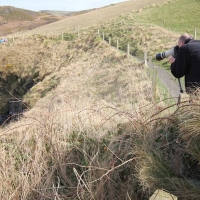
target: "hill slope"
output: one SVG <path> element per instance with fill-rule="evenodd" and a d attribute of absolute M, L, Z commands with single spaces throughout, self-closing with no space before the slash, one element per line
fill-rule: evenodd
<path fill-rule="evenodd" d="M 100 9 L 95 10 L 91 12 L 84 14 L 80 16 L 74 16 L 68 19 L 64 19 L 51 25 L 42 26 L 44 27 L 34 29 L 34 33 L 39 34 L 41 34 L 53 32 L 55 34 L 59 34 L 64 31 L 66 31 L 69 29 L 73 29 L 78 27 L 83 28 L 105 22 L 118 16 L 121 14 L 125 14 L 129 12 L 134 10 L 138 10 L 151 5 L 154 4 L 159 4 L 166 1 L 167 0 L 143 0 L 141 1 L 137 0 L 133 0 L 135 1 L 130 1 L 110 6 Z M 26 32 L 26 34 L 33 34 L 33 32 Z"/>
<path fill-rule="evenodd" d="M 9 6 L 1 6 L 0 9 L 0 35 L 5 35 L 10 34 L 21 31 L 30 30 L 43 25 L 47 24 L 63 19 L 64 17 L 56 15 L 45 13 L 31 11 L 29 10 L 21 9 Z"/>
<path fill-rule="evenodd" d="M 121 15 L 114 19 L 102 24 L 84 29 L 79 39 L 76 32 L 71 31 L 64 33 L 63 38 L 57 34 L 47 37 L 45 27 L 41 28 L 39 34 L 16 38 L 0 45 L 1 56 L 0 61 L 0 102 L 5 108 L 7 97 L 23 97 L 26 104 L 26 111 L 20 119 L 0 127 L 0 191 L 2 199 L 26 200 L 31 199 L 87 199 L 104 200 L 116 199 L 148 200 L 156 189 L 161 188 L 177 196 L 181 200 L 200 200 L 200 169 L 199 165 L 200 161 L 199 132 L 200 128 L 199 101 L 189 105 L 187 101 L 178 105 L 170 100 L 167 95 L 162 95 L 157 90 L 158 98 L 152 102 L 152 83 L 150 77 L 152 71 L 147 70 L 144 65 L 125 53 L 117 50 L 109 45 L 98 36 L 97 30 L 100 26 L 105 32 L 105 40 L 109 42 L 109 37 L 113 37 L 110 44 L 115 45 L 118 38 L 120 50 L 126 51 L 127 43 L 131 44 L 131 54 L 141 56 L 146 48 L 153 56 L 158 50 L 171 47 L 180 35 L 145 21 L 145 14 L 149 11 L 154 11 L 161 8 L 156 6 L 146 9 Z M 62 28 L 56 27 L 56 32 L 67 30 L 63 23 Z M 174 0 L 175 3 L 180 3 L 184 0 Z M 170 4 L 168 0 L 166 5 L 162 5 L 162 8 Z M 144 10 L 142 24 L 140 20 Z M 72 24 L 75 28 L 79 24 Z M 52 28 L 58 25 L 57 21 Z M 140 1 L 131 1 L 136 3 Z"/>

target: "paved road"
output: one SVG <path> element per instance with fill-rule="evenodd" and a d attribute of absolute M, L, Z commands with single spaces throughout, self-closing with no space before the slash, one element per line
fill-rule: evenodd
<path fill-rule="evenodd" d="M 158 67 L 158 76 L 163 84 L 165 85 L 166 89 L 170 92 L 172 97 L 175 98 L 177 98 L 179 96 L 180 92 L 180 87 L 178 81 L 178 79 L 176 79 L 164 69 L 161 67 L 157 66 Z M 151 67 L 152 67 L 156 66 L 155 64 L 151 63 Z"/>
<path fill-rule="evenodd" d="M 158 76 L 160 80 L 169 92 L 170 93 L 172 98 L 178 98 L 180 93 L 180 88 L 179 84 L 178 79 L 177 79 L 171 75 L 171 74 L 161 67 L 160 67 L 155 64 L 151 62 L 147 64 L 149 65 L 148 66 L 152 68 L 155 67 L 159 68 L 158 69 Z M 136 59 L 141 62 L 143 62 L 145 61 L 137 57 L 133 56 Z M 183 89 L 183 86 L 182 87 Z"/>

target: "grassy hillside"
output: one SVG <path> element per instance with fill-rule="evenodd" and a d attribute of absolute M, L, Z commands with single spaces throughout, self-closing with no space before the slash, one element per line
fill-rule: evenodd
<path fill-rule="evenodd" d="M 131 1 L 95 12 L 91 21 L 86 21 L 89 13 L 71 18 L 70 22 L 66 20 L 29 32 L 23 37 L 19 34 L 13 41 L 10 36 L 8 43 L 1 44 L 0 49 L 1 56 L 0 63 L 0 98 L 2 112 L 6 107 L 6 97 L 22 97 L 26 111 L 18 121 L 11 121 L 0 128 L 0 192 L 3 199 L 25 200 L 30 199 L 87 199 L 104 200 L 117 199 L 148 200 L 156 189 L 163 189 L 175 195 L 181 200 L 200 199 L 199 136 L 199 104 L 198 97 L 190 104 L 186 101 L 178 105 L 172 101 L 166 101 L 166 97 L 159 88 L 157 92 L 157 102 L 152 102 L 152 83 L 144 64 L 125 53 L 128 42 L 131 47 L 131 54 L 142 58 L 144 50 L 148 50 L 148 54 L 153 57 L 155 53 L 173 46 L 180 33 L 171 31 L 170 27 L 165 28 L 156 23 L 157 14 L 160 10 L 167 11 L 165 15 L 170 15 L 170 7 L 176 8 L 177 16 L 181 15 L 179 8 L 181 1 L 188 5 L 198 6 L 182 0 L 176 0 L 144 8 L 146 1 Z M 80 30 L 80 37 L 78 38 L 77 30 L 67 30 L 67 26 L 77 27 L 81 19 L 86 27 Z M 100 13 L 108 14 L 102 17 L 116 17 L 101 24 L 97 19 Z M 119 51 L 101 39 L 103 32 L 107 42 L 111 37 L 111 44 L 116 47 L 116 40 L 119 39 Z M 174 20 L 174 27 L 178 29 L 180 21 Z M 133 8 L 129 5 L 135 5 L 135 10 L 127 13 L 124 12 Z M 161 2 L 152 0 L 149 4 Z M 119 16 L 120 7 L 124 13 Z M 116 12 L 110 15 L 112 7 Z M 96 20 L 96 25 L 88 26 Z M 101 37 L 96 33 L 99 28 Z M 63 31 L 63 39 L 60 35 Z"/>
<path fill-rule="evenodd" d="M 114 5 L 100 9 L 95 10 L 91 12 L 84 14 L 80 16 L 74 16 L 73 18 L 65 19 L 51 25 L 47 25 L 33 30 L 35 31 L 29 31 L 25 33 L 28 35 L 32 35 L 33 33 L 38 34 L 42 34 L 47 33 L 60 34 L 61 32 L 65 32 L 69 30 L 77 28 L 79 26 L 80 28 L 84 28 L 106 22 L 110 19 L 113 19 L 117 17 L 122 13 L 126 14 L 132 11 L 140 9 L 150 5 L 165 2 L 165 0 L 155 0 L 151 1 L 147 0 L 140 1 L 136 0 L 137 1 L 130 1 Z"/>
<path fill-rule="evenodd" d="M 39 15 L 39 13 L 37 12 L 21 9 L 9 6 L 1 6 L 0 9 L 0 15 L 3 19 L 7 21 L 7 20 L 11 21 L 9 20 L 17 20 L 21 21 L 28 20 L 32 21 L 33 20 L 35 16 Z"/>
<path fill-rule="evenodd" d="M 87 34 L 84 27 L 93 25 L 92 30 L 99 29 L 102 38 L 103 31 L 105 34 L 105 38 L 108 42 L 110 36 L 112 40 L 112 45 L 117 46 L 116 42 L 119 40 L 119 48 L 126 51 L 127 43 L 129 43 L 132 50 L 132 54 L 141 57 L 144 51 L 147 50 L 150 57 L 154 58 L 156 53 L 164 51 L 174 46 L 180 34 L 187 32 L 194 37 L 195 29 L 197 34 L 196 36 L 198 39 L 200 32 L 198 26 L 200 17 L 199 16 L 199 3 L 195 0 L 188 1 L 180 0 L 172 0 L 168 1 L 154 1 L 154 4 L 149 1 L 147 2 L 132 1 L 91 12 L 81 16 L 81 18 L 75 17 L 68 19 L 62 20 L 56 23 L 36 29 L 32 32 L 30 31 L 24 34 L 50 34 L 55 35 L 70 31 L 77 33 L 78 26 L 81 29 L 79 34 Z M 165 60 L 156 64 L 161 65 L 167 69 L 169 63 Z M 158 34 L 161 27 L 165 29 L 165 35 Z M 104 22 L 104 18 L 111 19 Z M 99 25 L 91 20 L 93 20 L 101 24 Z M 180 8 L 182 12 L 177 12 Z M 80 18 L 83 22 L 79 22 Z"/>
<path fill-rule="evenodd" d="M 175 1 L 168 1 L 167 0 L 163 7 L 163 5 L 159 5 L 149 8 L 146 9 L 139 13 L 134 17 L 134 21 L 137 22 L 142 22 L 146 23 L 155 24 L 159 26 L 167 29 L 173 32 L 183 33 L 187 32 L 193 35 L 194 35 L 194 30 L 196 29 L 198 33 L 199 31 L 198 37 L 200 34 L 200 30 L 198 25 L 200 22 L 199 14 L 200 4 L 198 0 L 189 0 L 191 1 L 183 0 L 177 0 Z"/>
<path fill-rule="evenodd" d="M 54 39 L 50 39 L 42 37 L 35 39 L 34 37 L 26 40 L 26 42 L 16 40 L 12 46 L 8 45 L 4 45 L 1 50 L 5 53 L 1 61 L 1 79 L 2 83 L 1 104 L 4 104 L 3 109 L 6 105 L 6 100 L 5 96 L 10 93 L 15 96 L 20 98 L 24 97 L 24 101 L 30 106 L 34 106 L 37 101 L 45 96 L 46 94 L 71 76 L 72 79 L 78 78 L 77 83 L 81 82 L 82 85 L 86 80 L 83 67 L 84 65 L 86 71 L 90 70 L 90 67 L 98 67 L 98 71 L 91 73 L 91 79 L 87 84 L 86 90 L 93 86 L 94 94 L 102 96 L 105 99 L 107 95 L 108 101 L 117 102 L 116 95 L 122 86 L 130 86 L 124 78 L 128 76 L 123 74 L 125 83 L 117 83 L 122 79 L 117 76 L 113 76 L 113 80 L 109 79 L 112 72 L 107 72 L 104 65 L 109 65 L 116 70 L 121 64 L 121 67 L 126 68 L 123 63 L 127 63 L 126 66 L 130 61 L 130 67 L 133 62 L 135 66 L 139 65 L 133 61 L 129 60 L 123 61 L 126 57 L 126 55 L 121 55 L 113 49 L 110 49 L 109 45 L 97 36 L 92 36 L 92 35 L 84 39 L 72 41 L 63 41 Z M 21 50 L 17 52 L 14 50 L 20 45 Z M 122 77 L 122 71 L 118 70 L 117 74 Z M 137 77 L 145 80 L 142 74 L 141 76 Z M 143 65 L 141 65 L 141 70 L 143 69 Z M 149 100 L 152 97 L 148 97 Z M 93 61 L 90 60 L 92 57 Z"/>
<path fill-rule="evenodd" d="M 117 134 L 121 135 L 123 123 L 129 121 L 126 116 L 125 111 L 136 118 L 142 114 L 138 108 L 150 103 L 151 99 L 151 83 L 144 71 L 144 66 L 139 63 L 133 58 L 128 59 L 126 55 L 122 55 L 99 38 L 100 37 L 92 37 L 70 42 L 45 39 L 34 41 L 32 38 L 21 45 L 21 51 L 17 53 L 18 61 L 12 60 L 12 50 L 17 46 L 4 46 L 3 50 L 10 53 L 10 70 L 13 65 L 13 72 L 19 77 L 11 86 L 3 85 L 8 89 L 12 89 L 12 94 L 27 87 L 24 81 L 32 77 L 33 82 L 32 87 L 29 91 L 25 91 L 24 101 L 31 105 L 33 102 L 34 108 L 24 114 L 23 119 L 16 123 L 12 123 L 1 130 L 2 136 L 6 134 L 6 141 L 1 137 L 1 150 L 3 158 L 1 165 L 4 166 L 4 162 L 10 163 L 5 172 L 10 174 L 9 178 L 2 174 L 0 188 L 1 192 L 6 191 L 5 197 L 12 197 L 18 199 L 39 199 L 54 195 L 52 193 L 52 183 L 57 176 L 62 179 L 61 184 L 64 186 L 61 192 L 64 198 L 76 199 L 76 185 L 78 181 L 73 173 L 73 169 L 80 173 L 81 166 L 94 165 L 98 168 L 107 169 L 108 162 L 115 162 L 109 152 L 115 144 L 113 135 Z M 6 64 L 2 73 L 5 75 L 10 73 Z M 66 166 L 65 161 L 69 159 L 69 163 L 77 163 L 77 168 L 70 164 Z M 98 179 L 100 175 L 104 173 L 104 169 L 102 172 L 98 172 L 90 181 L 94 178 Z M 64 171 L 66 170 L 71 174 L 68 181 Z M 22 176 L 17 175 L 22 168 L 24 170 Z M 89 198 L 88 193 L 83 194 L 83 198 Z M 5 54 L 5 64 L 7 61 L 9 55 Z M 99 154 L 93 161 L 93 154 Z M 43 190 L 44 196 L 40 194 L 39 190 Z M 98 193 L 97 195 L 100 200 L 102 194 Z M 88 148 L 82 151 L 82 145 Z M 30 191 L 31 188 L 36 188 L 36 191 Z M 15 137 L 11 130 L 11 129 L 15 130 Z M 61 169 L 63 177 L 59 176 Z M 38 52 L 32 57 L 34 51 Z M 29 54 L 23 56 L 29 50 Z M 9 152 L 9 156 L 3 156 Z M 95 164 L 102 162 L 99 166 Z M 107 153 L 110 158 L 107 160 Z M 53 130 L 51 134 L 49 128 Z M 65 157 L 68 153 L 69 158 Z M 91 151 L 95 149 L 96 153 Z M 19 191 L 16 187 L 20 187 Z M 22 195 L 20 191 L 24 191 Z"/>

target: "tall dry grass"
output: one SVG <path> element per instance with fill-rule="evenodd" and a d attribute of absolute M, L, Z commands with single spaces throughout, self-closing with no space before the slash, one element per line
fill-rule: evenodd
<path fill-rule="evenodd" d="M 11 123 L 1 128 L 1 176 L 0 194 L 3 199 L 72 199 L 76 198 L 83 199 L 93 198 L 98 199 L 120 198 L 125 197 L 136 198 L 137 194 L 132 190 L 132 186 L 127 188 L 128 181 L 136 188 L 137 182 L 129 178 L 130 167 L 132 168 L 135 158 L 132 152 L 133 145 L 130 135 L 132 128 L 135 132 L 136 125 L 131 124 L 132 118 L 136 120 L 141 116 L 140 107 L 151 101 L 151 83 L 144 71 L 144 67 L 134 59 L 122 55 L 99 38 L 94 37 L 87 41 L 76 41 L 70 44 L 45 41 L 40 45 L 46 45 L 46 48 L 55 47 L 57 51 L 53 51 L 54 59 L 40 71 L 38 79 L 48 71 L 52 71 L 51 75 L 46 74 L 45 78 L 31 88 L 24 98 L 26 102 L 32 102 L 34 108 L 26 112 L 20 121 Z M 51 93 L 41 96 L 48 85 L 56 79 L 60 79 L 60 83 L 52 89 Z M 41 57 L 37 57 L 39 66 L 46 60 Z M 36 61 L 36 57 L 29 58 L 29 66 Z M 126 123 L 128 127 L 126 134 L 122 131 Z M 21 62 L 25 63 L 26 58 L 21 56 Z M 17 74 L 21 68 L 15 68 Z M 60 62 L 56 59 L 59 53 Z M 29 73 L 32 68 L 26 69 Z M 28 48 L 26 43 L 24 50 Z M 123 192 L 118 188 L 124 188 Z"/>
<path fill-rule="evenodd" d="M 142 188 L 147 191 L 158 188 L 162 188 L 170 192 L 178 197 L 178 199 L 200 199 L 199 162 L 199 155 L 198 157 L 199 147 L 198 143 L 199 139 L 199 101 L 191 102 L 186 101 L 178 105 L 174 113 L 169 114 L 162 116 L 159 110 L 159 115 L 154 115 L 155 119 L 151 119 L 147 130 L 143 132 L 143 134 L 139 136 L 141 142 L 136 144 L 136 149 L 139 155 L 136 167 L 136 174 Z M 195 98 L 199 99 L 199 93 Z"/>
<path fill-rule="evenodd" d="M 17 54 L 19 58 L 15 63 L 14 56 L 9 59 L 5 53 L 5 64 L 11 62 L 16 74 L 20 74 L 24 77 L 34 72 L 38 75 L 34 79 L 38 81 L 24 96 L 25 101 L 34 108 L 26 112 L 20 121 L 12 123 L 1 128 L 1 177 L 0 194 L 3 199 L 65 199 L 69 198 L 88 199 L 119 199 L 123 198 L 136 199 L 143 193 L 135 176 L 135 162 L 137 155 L 135 149 L 135 141 L 141 133 L 141 128 L 145 124 L 145 120 L 151 115 L 153 111 L 161 109 L 164 105 L 161 101 L 157 106 L 151 105 L 151 82 L 146 73 L 143 65 L 131 57 L 121 54 L 98 37 L 92 37 L 85 40 L 78 40 L 71 42 L 52 41 L 44 37 L 35 42 L 31 39 L 21 46 L 23 50 Z M 10 48 L 10 53 L 14 52 L 16 42 Z M 24 52 L 29 52 L 28 57 L 23 56 Z M 30 44 L 33 48 L 29 51 Z M 37 54 L 32 53 L 37 50 Z M 27 67 L 23 68 L 24 63 Z"/>
<path fill-rule="evenodd" d="M 1 128 L 0 133 L 1 150 L 0 171 L 0 194 L 2 199 L 143 199 L 148 199 L 153 192 L 159 188 L 167 190 L 183 199 L 198 199 L 199 195 L 198 117 L 197 108 L 198 104 L 166 107 L 163 100 L 156 104 L 152 104 L 151 82 L 143 66 L 133 58 L 121 54 L 98 37 L 94 37 L 68 42 L 56 39 L 51 41 L 46 37 L 41 36 L 35 40 L 30 39 L 25 44 L 17 62 L 5 56 L 5 62 L 13 61 L 16 65 L 15 72 L 24 75 L 37 72 L 34 78 L 35 84 L 24 96 L 25 101 L 35 108 L 26 112 L 18 122 L 13 122 Z M 182 155 L 189 167 L 186 171 L 180 167 L 181 171 L 178 175 L 173 167 L 176 151 Z M 17 43 L 13 43 L 10 53 L 14 55 Z M 31 45 L 36 48 L 29 49 Z M 174 114 L 171 108 L 175 109 Z M 22 66 L 26 64 L 26 69 Z"/>
<path fill-rule="evenodd" d="M 119 199 L 125 196 L 136 196 L 132 190 L 132 187 L 126 188 L 128 182 L 136 186 L 136 181 L 129 178 L 130 169 L 134 166 L 135 156 L 133 150 L 132 135 L 138 134 L 134 128 L 135 124 L 131 125 L 130 120 L 133 116 L 119 110 L 112 105 L 99 102 L 89 106 L 88 99 L 83 99 L 79 102 L 75 101 L 71 103 L 64 95 L 53 97 L 46 106 L 36 108 L 31 111 L 27 112 L 19 122 L 12 123 L 1 130 L 1 180 L 0 191 L 2 199 L 43 199 L 68 198 L 72 199 L 76 198 L 83 199 L 109 199 L 113 197 Z M 124 123 L 128 123 L 126 133 L 123 132 Z M 118 189 L 122 187 L 124 191 Z"/>
<path fill-rule="evenodd" d="M 200 194 L 199 183 L 199 158 L 197 154 L 198 148 L 198 110 L 199 104 L 182 104 L 178 107 L 174 103 L 175 113 L 165 111 L 171 107 L 161 107 L 153 104 L 137 109 L 127 110 L 116 107 L 111 103 L 102 100 L 89 102 L 87 98 L 83 96 L 78 99 L 69 99 L 68 94 L 56 93 L 48 96 L 45 101 L 38 103 L 37 107 L 25 113 L 21 120 L 10 124 L 2 129 L 0 133 L 1 149 L 1 172 L 0 193 L 2 199 L 125 199 L 148 199 L 156 189 L 161 188 L 168 191 L 182 199 L 198 199 Z M 173 167 L 177 149 L 183 152 L 182 157 L 176 157 L 184 160 L 183 173 L 177 174 Z"/>

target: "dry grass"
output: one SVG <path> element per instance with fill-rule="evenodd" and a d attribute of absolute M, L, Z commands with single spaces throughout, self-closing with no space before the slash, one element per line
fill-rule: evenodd
<path fill-rule="evenodd" d="M 156 104 L 151 104 L 151 81 L 148 77 L 143 65 L 132 57 L 128 58 L 102 40 L 94 34 L 95 29 L 89 30 L 91 34 L 83 37 L 72 41 L 61 41 L 57 36 L 50 38 L 44 36 L 36 35 L 37 39 L 33 37 L 26 38 L 24 42 L 17 38 L 15 42 L 6 44 L 0 48 L 4 56 L 0 62 L 3 67 L 1 71 L 5 80 L 11 73 L 22 79 L 13 82 L 6 88 L 14 93 L 19 94 L 19 88 L 26 88 L 23 80 L 29 78 L 35 82 L 28 91 L 23 91 L 24 101 L 34 108 L 27 110 L 19 121 L 10 123 L 0 128 L 0 194 L 2 199 L 84 199 L 120 199 L 147 200 L 156 189 L 161 188 L 169 191 L 182 199 L 199 199 L 200 194 L 199 187 L 199 147 L 198 143 L 199 135 L 199 125 L 198 102 L 194 105 L 189 104 L 165 106 L 163 101 Z M 182 174 L 176 174 L 172 167 L 176 149 L 180 150 L 187 164 L 187 170 Z M 151 44 L 151 40 L 157 45 L 163 42 L 162 38 L 153 39 L 152 34 L 145 38 L 146 47 L 156 47 Z M 142 33 L 150 26 L 135 25 L 138 31 L 139 40 L 145 47 Z M 169 33 L 159 28 L 159 33 L 163 33 L 164 37 L 170 37 Z M 21 52 L 15 51 L 20 46 Z M 134 2 L 127 2 L 126 6 Z M 153 33 L 158 34 L 156 28 Z M 124 36 L 128 33 L 122 32 Z M 125 27 L 120 28 L 126 31 Z M 135 39 L 134 34 L 131 39 Z"/>
<path fill-rule="evenodd" d="M 141 142 L 136 143 L 136 151 L 139 156 L 137 157 L 138 161 L 136 167 L 137 171 L 136 175 L 144 191 L 154 191 L 158 188 L 163 188 L 175 195 L 179 198 L 185 200 L 189 198 L 195 199 L 199 199 L 200 195 L 199 182 L 199 155 L 198 157 L 199 147 L 198 143 L 199 139 L 199 102 L 194 103 L 182 102 L 173 114 L 165 115 L 163 118 L 159 110 L 157 117 L 149 123 L 145 128 L 142 135 L 139 136 Z"/>
<path fill-rule="evenodd" d="M 32 39 L 26 39 L 26 42 L 16 41 L 13 46 L 3 47 L 4 55 L 1 61 L 4 71 L 3 70 L 5 81 L 9 76 L 5 74 L 13 73 L 16 77 L 20 77 L 20 81 L 15 82 L 15 79 L 7 85 L 3 86 L 12 94 L 16 96 L 20 95 L 20 91 L 22 91 L 21 95 L 25 94 L 24 99 L 29 105 L 33 106 L 37 100 L 43 97 L 61 83 L 60 87 L 68 90 L 71 95 L 78 95 L 82 94 L 97 100 L 102 98 L 113 103 L 117 102 L 126 101 L 125 105 L 131 105 L 135 104 L 144 105 L 151 100 L 151 83 L 147 76 L 143 71 L 145 70 L 141 64 L 133 58 L 128 59 L 125 55 L 121 55 L 114 48 L 110 48 L 108 44 L 98 38 L 93 36 L 93 37 L 72 42 L 58 41 L 43 39 L 35 41 Z M 32 83 L 31 89 L 27 92 L 27 81 L 23 82 L 24 79 Z M 21 52 L 14 52 L 18 45 L 21 45 Z"/>
<path fill-rule="evenodd" d="M 123 167 L 127 168 L 135 160 L 131 155 L 133 144 L 129 138 L 134 126 L 130 125 L 129 132 L 123 133 L 120 125 L 135 117 L 131 112 L 128 116 L 124 111 L 119 110 L 111 104 L 104 102 L 92 102 L 87 98 L 79 96 L 79 99 L 70 99 L 70 96 L 64 93 L 48 98 L 29 112 L 25 113 L 23 119 L 16 123 L 14 123 L 1 130 L 1 181 L 0 190 L 2 198 L 19 199 L 39 199 L 68 198 L 72 199 L 76 197 L 80 199 L 85 199 L 89 198 L 96 199 L 109 199 L 115 196 L 119 199 L 129 194 L 132 196 L 137 195 L 129 188 L 125 189 L 128 181 L 134 185 L 134 180 L 128 180 L 128 172 L 124 174 Z M 116 190 L 115 182 L 123 186 L 124 190 Z M 104 189 L 105 193 L 101 193 Z"/>
<path fill-rule="evenodd" d="M 105 42 L 96 37 L 85 40 L 78 40 L 71 43 L 67 42 L 52 41 L 47 39 L 34 41 L 30 39 L 22 47 L 22 53 L 17 63 L 13 60 L 8 60 L 16 64 L 14 69 L 16 74 L 21 73 L 24 77 L 35 70 L 34 63 L 37 63 L 39 72 L 38 77 L 39 82 L 31 88 L 24 98 L 26 102 L 35 105 L 33 109 L 24 113 L 24 117 L 19 121 L 11 124 L 1 129 L 1 180 L 0 191 L 2 198 L 19 199 L 47 199 L 62 198 L 97 199 L 126 198 L 137 199 L 137 180 L 129 177 L 129 173 L 134 169 L 135 156 L 133 151 L 134 143 L 134 135 L 138 134 L 138 127 L 147 116 L 139 109 L 151 101 L 151 82 L 144 71 L 144 67 L 133 58 L 128 58 L 112 48 Z M 37 51 L 38 55 L 27 57 L 22 56 L 28 49 L 31 44 L 33 48 L 29 51 L 30 55 L 37 49 L 46 49 L 42 55 L 50 55 L 51 61 L 45 56 L 39 56 L 41 51 Z M 49 84 L 57 79 L 61 80 L 59 84 L 53 84 L 52 93 L 47 93 L 41 98 Z M 28 67 L 23 72 L 21 67 L 25 62 Z M 9 49 L 16 48 L 16 43 Z M 144 112 L 149 108 L 143 107 Z"/>
<path fill-rule="evenodd" d="M 2 198 L 19 199 L 76 199 L 74 198 L 83 199 L 148 199 L 151 194 L 158 188 L 162 188 L 183 199 L 191 198 L 198 199 L 200 194 L 198 186 L 199 182 L 197 178 L 199 165 L 187 165 L 193 168 L 187 168 L 185 178 L 176 175 L 171 168 L 171 164 L 173 157 L 173 151 L 178 147 L 185 152 L 184 158 L 188 163 L 193 162 L 199 162 L 196 152 L 196 148 L 190 148 L 198 145 L 198 129 L 194 131 L 195 126 L 187 126 L 187 122 L 196 124 L 196 116 L 192 120 L 190 116 L 188 118 L 188 109 L 192 111 L 190 115 L 197 116 L 198 112 L 196 108 L 198 104 L 192 105 L 184 104 L 179 107 L 174 114 L 163 115 L 167 108 L 163 108 L 163 110 L 158 110 L 158 106 L 150 104 L 146 107 L 140 108 L 133 107 L 132 110 L 120 109 L 120 106 L 116 106 L 112 103 L 101 100 L 95 100 L 90 96 L 82 94 L 78 96 L 72 95 L 62 88 L 58 87 L 54 92 L 54 94 L 50 94 L 36 105 L 32 110 L 26 112 L 21 120 L 10 124 L 0 131 L 1 152 L 1 180 L 0 191 Z M 186 134 L 190 135 L 193 131 L 193 140 L 188 141 Z M 185 122 L 182 125 L 179 121 Z M 124 102 L 118 102 L 120 105 Z"/>

